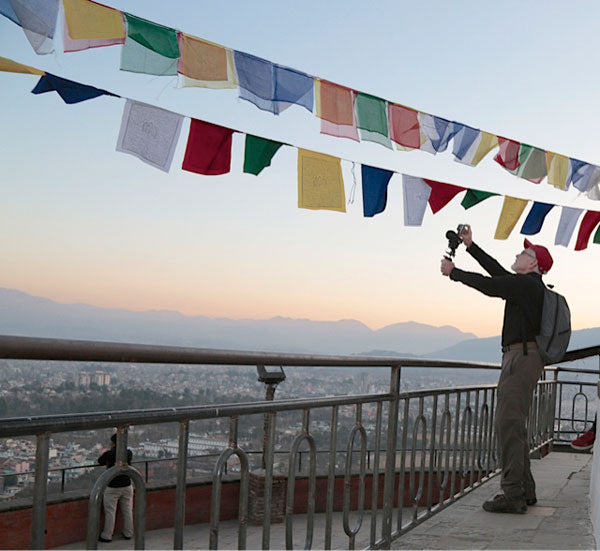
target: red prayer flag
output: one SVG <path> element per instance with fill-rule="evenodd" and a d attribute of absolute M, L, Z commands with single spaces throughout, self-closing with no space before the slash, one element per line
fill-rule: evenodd
<path fill-rule="evenodd" d="M 587 248 L 590 235 L 595 227 L 600 223 L 600 212 L 596 211 L 588 211 L 584 216 L 580 226 L 576 243 L 575 250 L 582 250 Z"/>
<path fill-rule="evenodd" d="M 506 138 L 498 137 L 499 151 L 494 158 L 495 161 L 508 170 L 516 170 L 520 165 L 519 161 L 520 143 Z"/>
<path fill-rule="evenodd" d="M 467 188 L 425 179 L 424 180 L 431 188 L 431 193 L 428 200 L 430 206 L 434 214 L 440 210 L 450 202 L 457 194 L 466 189 Z"/>
<path fill-rule="evenodd" d="M 232 138 L 234 130 L 192 118 L 182 169 L 200 174 L 211 175 L 218 175 L 228 173 L 230 169 Z"/>
<path fill-rule="evenodd" d="M 418 118 L 418 112 L 412 109 L 407 108 L 400 105 L 388 103 L 388 117 L 390 129 L 390 136 L 393 141 L 403 146 L 415 149 L 421 148 L 421 141 L 420 124 Z"/>

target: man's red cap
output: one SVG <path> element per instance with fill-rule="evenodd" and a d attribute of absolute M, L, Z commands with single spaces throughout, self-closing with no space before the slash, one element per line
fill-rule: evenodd
<path fill-rule="evenodd" d="M 536 256 L 537 261 L 539 270 L 541 274 L 547 273 L 551 268 L 553 264 L 553 260 L 551 255 L 547 248 L 543 246 L 539 245 L 535 245 L 531 243 L 528 239 L 524 239 L 524 248 L 533 250 Z"/>

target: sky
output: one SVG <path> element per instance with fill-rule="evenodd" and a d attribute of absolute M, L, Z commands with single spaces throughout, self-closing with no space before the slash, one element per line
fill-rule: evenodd
<path fill-rule="evenodd" d="M 500 334 L 503 304 L 440 275 L 440 260 L 446 248 L 445 232 L 461 223 L 472 224 L 475 241 L 508 269 L 524 245 L 520 229 L 529 207 L 505 242 L 493 239 L 503 197 L 494 197 L 465 212 L 458 197 L 434 216 L 428 208 L 421 227 L 404 227 L 401 176 L 391 177 L 386 211 L 370 219 L 363 216 L 359 163 L 450 183 L 560 205 L 600 211 L 600 204 L 572 190 L 562 192 L 543 182 L 538 186 L 509 174 L 488 156 L 475 168 L 455 163 L 450 151 L 434 156 L 422 151 L 395 152 L 378 145 L 321 135 L 319 118 L 295 105 L 276 117 L 239 98 L 237 91 L 182 88 L 177 78 L 120 72 L 120 46 L 63 54 L 60 39 L 55 54 L 37 56 L 19 27 L 0 15 L 0 56 L 195 118 L 354 161 L 358 184 L 346 214 L 297 208 L 297 149 L 285 146 L 258 177 L 242 173 L 244 135 L 234 134 L 231 173 L 221 176 L 203 176 L 181 170 L 190 118 L 186 118 L 169 174 L 115 150 L 125 99 L 103 97 L 68 106 L 55 94 L 31 95 L 38 76 L 0 73 L 1 120 L 0 285 L 62 302 L 141 310 L 176 310 L 188 315 L 262 319 L 277 316 L 323 320 L 356 319 L 375 329 L 397 322 L 414 321 L 437 326 L 450 325 L 482 337 Z M 106 0 L 105 4 L 205 39 L 264 58 L 367 93 L 539 147 L 600 165 L 598 66 L 600 5 L 588 2 L 516 2 L 384 1 L 370 4 L 353 0 L 322 2 L 182 2 Z M 553 245 L 561 210 L 552 209 L 541 232 L 530 240 L 548 246 L 556 263 L 545 279 L 569 300 L 574 330 L 597 326 L 599 245 L 590 244 L 585 251 L 574 251 L 575 233 L 568 248 Z M 461 247 L 455 257 L 458 268 L 482 271 Z M 353 186 L 352 162 L 341 161 L 347 200 Z"/>

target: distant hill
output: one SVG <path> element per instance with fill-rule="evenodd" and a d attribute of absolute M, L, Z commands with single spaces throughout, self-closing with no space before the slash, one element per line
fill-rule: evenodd
<path fill-rule="evenodd" d="M 384 350 L 391 354 L 406 355 L 419 355 L 454 346 L 461 342 L 472 340 L 476 336 L 449 326 L 437 327 L 414 322 L 396 323 L 375 331 L 356 320 L 322 321 L 276 317 L 267 320 L 212 318 L 201 316 L 186 316 L 178 312 L 153 310 L 140 312 L 127 310 L 102 308 L 85 304 L 64 304 L 11 289 L 0 288 L 0 334 L 45 337 L 157 344 L 243 350 L 327 354 L 353 354 L 371 350 Z"/>

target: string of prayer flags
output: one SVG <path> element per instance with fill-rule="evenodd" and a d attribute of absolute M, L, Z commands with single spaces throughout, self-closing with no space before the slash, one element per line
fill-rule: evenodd
<path fill-rule="evenodd" d="M 342 137 L 354 140 L 359 141 L 355 110 L 355 94 L 352 90 L 324 80 L 315 79 L 316 114 L 321 120 L 321 133 L 338 137 Z"/>
<path fill-rule="evenodd" d="M 298 208 L 317 209 L 346 212 L 345 203 L 345 193 L 341 169 L 340 159 L 338 158 L 298 148 Z"/>
<path fill-rule="evenodd" d="M 600 212 L 596 211 L 588 211 L 584 216 L 580 226 L 575 247 L 575 251 L 583 250 L 587 248 L 590 235 L 594 229 L 600 222 Z"/>
<path fill-rule="evenodd" d="M 118 97 L 113 93 L 56 76 L 49 73 L 44 73 L 32 91 L 33 94 L 42 94 L 48 92 L 56 91 L 66 104 L 71 104 L 77 103 L 103 95 Z"/>
<path fill-rule="evenodd" d="M 494 239 L 501 240 L 506 240 L 514 228 L 529 201 L 509 196 L 505 196 L 501 213 L 498 221 Z"/>
<path fill-rule="evenodd" d="M 419 149 L 421 146 L 421 138 L 420 125 L 418 117 L 418 112 L 414 110 L 397 104 L 388 103 L 388 115 L 391 139 L 397 144 L 410 149 Z"/>
<path fill-rule="evenodd" d="M 534 202 L 534 203 L 525 220 L 520 233 L 526 235 L 533 235 L 539 233 L 547 215 L 554 206 L 551 204 L 539 202 Z"/>
<path fill-rule="evenodd" d="M 427 179 L 423 179 L 431 188 L 431 192 L 428 201 L 433 213 L 435 214 L 445 206 L 459 193 L 465 190 L 466 188 L 446 183 L 439 182 Z"/>
<path fill-rule="evenodd" d="M 561 215 L 555 237 L 554 245 L 560 245 L 568 248 L 568 246 L 577 223 L 584 210 L 570 207 L 562 206 Z"/>
<path fill-rule="evenodd" d="M 461 202 L 461 204 L 466 210 L 478 204 L 484 200 L 492 196 L 496 196 L 499 194 L 495 193 L 472 189 L 467 189 L 465 196 Z"/>
<path fill-rule="evenodd" d="M 128 153 L 153 166 L 167 172 L 169 171 L 179 137 L 183 120 L 181 115 L 150 105 L 128 99 L 125 105 L 116 149 L 120 152 Z"/>
<path fill-rule="evenodd" d="M 208 175 L 218 175 L 225 174 L 230 171 L 232 140 L 234 130 L 195 119 L 192 119 L 184 158 L 182 166 L 183 170 Z"/>
<path fill-rule="evenodd" d="M 124 44 L 126 34 L 122 15 L 120 11 L 88 0 L 63 0 L 63 48 L 65 52 L 73 52 L 93 48 L 120 44 Z"/>
<path fill-rule="evenodd" d="M 178 33 L 179 47 L 181 53 L 178 64 L 178 72 L 183 75 L 183 87 L 199 87 L 215 89 L 228 89 L 237 87 L 237 82 L 232 51 L 218 45 L 182 33 Z"/>
<path fill-rule="evenodd" d="M 245 145 L 245 152 L 243 172 L 257 175 L 265 168 L 271 165 L 272 159 L 283 143 L 274 141 L 248 134 L 246 134 Z"/>
<path fill-rule="evenodd" d="M 513 171 L 517 169 L 519 165 L 519 161 L 520 143 L 503 137 L 498 137 L 499 151 L 495 156 L 494 160 L 506 169 L 510 171 Z"/>
<path fill-rule="evenodd" d="M 566 190 L 568 186 L 567 179 L 569 171 L 569 161 L 568 157 L 550 152 L 546 152 L 546 157 L 548 177 L 548 184 L 552 185 L 561 189 Z"/>
<path fill-rule="evenodd" d="M 402 175 L 403 191 L 404 226 L 421 226 L 426 208 L 432 189 L 430 185 L 426 183 L 424 179 L 404 174 Z"/>
<path fill-rule="evenodd" d="M 54 35 L 57 21 L 59 5 L 59 0 L 9 0 L 2 3 L 1 11 L 4 15 L 22 27 L 26 36 L 36 53 L 40 55 L 48 54 L 54 52 Z"/>
<path fill-rule="evenodd" d="M 9 72 L 25 74 L 41 75 L 45 75 L 45 72 L 33 67 L 18 63 L 8 58 L 0 57 L 0 72 Z"/>
<path fill-rule="evenodd" d="M 379 144 L 391 148 L 391 143 L 389 137 L 386 101 L 378 97 L 358 92 L 356 102 L 357 125 L 359 129 L 360 136 L 362 140 L 371 141 Z"/>
<path fill-rule="evenodd" d="M 545 151 L 526 144 L 521 143 L 520 146 L 518 160 L 518 168 L 509 171 L 519 177 L 530 181 L 534 183 L 539 184 L 547 174 L 546 155 Z"/>
<path fill-rule="evenodd" d="M 371 217 L 385 210 L 387 202 L 387 194 L 388 184 L 391 178 L 394 173 L 391 171 L 362 164 L 361 168 L 363 200 L 363 212 L 365 217 Z"/>

